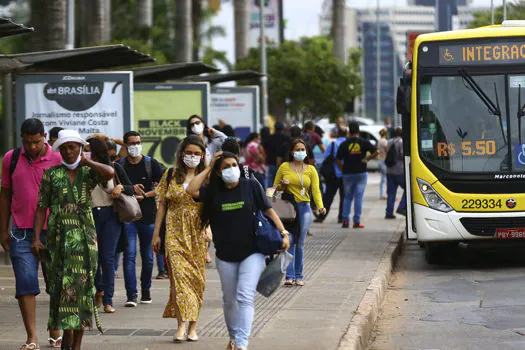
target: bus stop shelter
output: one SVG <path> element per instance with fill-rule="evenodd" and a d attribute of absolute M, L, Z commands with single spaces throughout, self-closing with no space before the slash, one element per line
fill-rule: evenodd
<path fill-rule="evenodd" d="M 237 71 L 225 73 L 215 74 L 211 74 L 203 76 L 196 76 L 188 77 L 187 80 L 194 82 L 208 82 L 213 85 L 226 82 L 235 81 L 255 81 L 261 78 L 263 75 L 255 71 L 251 70 L 244 70 L 242 71 Z"/>
<path fill-rule="evenodd" d="M 201 62 L 190 62 L 188 63 L 179 63 L 135 68 L 132 70 L 134 74 L 134 81 L 138 83 L 159 83 L 174 80 L 180 80 L 185 77 L 198 75 L 208 73 L 214 73 L 219 71 L 219 69 Z"/>

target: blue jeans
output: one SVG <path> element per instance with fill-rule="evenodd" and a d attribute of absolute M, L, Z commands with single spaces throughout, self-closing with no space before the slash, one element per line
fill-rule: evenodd
<path fill-rule="evenodd" d="M 114 270 L 116 250 L 120 236 L 122 232 L 121 225 L 115 212 L 112 207 L 93 208 L 93 215 L 96 227 L 98 248 L 98 266 L 95 278 L 95 284 L 97 292 L 104 292 L 103 301 L 103 305 L 113 305 L 114 285 Z"/>
<path fill-rule="evenodd" d="M 379 193 L 380 198 L 386 197 L 385 196 L 385 189 L 387 174 L 387 168 L 384 160 L 379 160 L 380 180 L 379 188 L 380 194 Z"/>
<path fill-rule="evenodd" d="M 387 202 L 386 215 L 389 216 L 393 215 L 394 208 L 397 191 L 398 186 L 405 190 L 405 174 L 397 175 L 392 175 L 388 174 L 387 177 L 387 196 L 388 194 Z M 404 191 L 400 202 L 397 210 L 406 210 L 406 191 Z"/>
<path fill-rule="evenodd" d="M 38 275 L 39 261 L 32 253 L 30 249 L 31 248 L 34 235 L 33 229 L 19 229 L 16 225 L 12 225 L 9 253 L 15 277 L 15 286 L 16 284 L 15 295 L 16 298 L 27 295 L 36 295 L 40 294 Z M 42 230 L 40 238 L 41 242 L 45 245 L 46 231 Z M 44 263 L 42 263 L 42 270 L 47 288 L 47 277 Z"/>
<path fill-rule="evenodd" d="M 235 339 L 238 348 L 247 348 L 248 344 L 248 338 L 250 334 L 254 316 L 254 300 L 256 292 L 256 288 L 261 274 L 265 267 L 265 255 L 258 253 L 254 253 L 239 263 L 231 262 L 225 262 L 216 257 L 216 266 L 219 274 L 223 296 L 223 312 L 230 339 Z"/>
<path fill-rule="evenodd" d="M 266 179 L 267 183 L 266 187 L 269 188 L 269 187 L 273 187 L 276 174 L 278 169 L 277 165 L 268 165 L 267 170 L 267 177 Z"/>
<path fill-rule="evenodd" d="M 137 239 L 137 235 L 140 246 L 140 251 L 142 262 L 141 274 L 140 278 L 141 282 L 141 292 L 150 292 L 152 276 L 154 262 L 153 251 L 151 246 L 154 228 L 154 224 L 143 224 L 139 222 L 125 223 L 125 229 L 128 240 L 128 246 L 124 253 L 124 258 L 123 265 L 126 293 L 128 298 L 136 297 L 138 293 L 137 288 L 136 269 Z"/>
<path fill-rule="evenodd" d="M 301 280 L 305 277 L 303 276 L 304 254 L 304 247 L 306 236 L 312 222 L 312 211 L 309 202 L 299 202 L 297 205 L 297 214 L 299 222 L 299 234 L 297 238 L 290 234 L 290 247 L 288 251 L 294 257 L 287 269 L 286 274 L 286 279 L 293 280 Z"/>
<path fill-rule="evenodd" d="M 160 254 L 156 254 L 156 259 L 158 271 L 158 275 L 162 275 L 166 272 L 164 260 L 164 255 Z M 118 271 L 120 257 L 120 253 L 116 253 L 115 255 L 114 264 L 114 272 L 117 273 Z"/>
<path fill-rule="evenodd" d="M 368 176 L 366 172 L 362 173 L 352 174 L 343 174 L 344 197 L 343 206 L 343 211 L 342 215 L 344 221 L 350 221 L 350 216 L 352 201 L 354 201 L 354 211 L 353 222 L 359 224 L 361 219 L 363 199 L 365 190 L 367 183 L 367 178 Z"/>

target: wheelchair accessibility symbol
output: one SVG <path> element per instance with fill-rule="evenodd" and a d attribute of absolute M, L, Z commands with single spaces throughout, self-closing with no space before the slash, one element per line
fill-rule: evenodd
<path fill-rule="evenodd" d="M 443 56 L 445 60 L 445 61 L 450 62 L 454 61 L 455 58 L 454 57 L 449 51 L 449 49 L 447 48 L 444 53 Z"/>
<path fill-rule="evenodd" d="M 525 144 L 518 144 L 515 146 L 516 162 L 516 166 L 519 167 L 525 167 Z"/>

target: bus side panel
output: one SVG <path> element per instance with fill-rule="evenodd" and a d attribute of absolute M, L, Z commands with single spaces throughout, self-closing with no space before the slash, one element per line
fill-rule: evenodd
<path fill-rule="evenodd" d="M 413 214 L 412 196 L 411 181 L 411 174 L 410 170 L 411 162 L 411 156 L 405 156 L 405 180 L 407 185 L 405 190 L 406 194 L 407 206 L 406 227 L 407 239 L 413 240 L 417 239 L 417 232 L 414 230 L 415 226 Z"/>

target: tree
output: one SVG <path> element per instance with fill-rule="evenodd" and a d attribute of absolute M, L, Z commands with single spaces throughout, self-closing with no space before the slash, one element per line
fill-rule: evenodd
<path fill-rule="evenodd" d="M 192 41 L 193 37 L 192 30 L 192 0 L 175 0 L 175 62 L 190 62 L 192 59 L 192 54 L 193 46 Z"/>
<path fill-rule="evenodd" d="M 356 50 L 349 51 L 348 64 L 344 63 L 333 55 L 333 42 L 326 37 L 314 37 L 312 38 L 303 38 L 299 41 L 286 41 L 280 47 L 268 49 L 268 83 L 270 112 L 279 117 L 283 117 L 282 106 L 287 105 L 288 110 L 291 114 L 296 116 L 300 114 L 309 119 L 316 117 L 328 117 L 333 120 L 343 114 L 347 102 L 351 101 L 362 93 L 362 79 L 359 72 L 359 67 L 361 52 Z M 239 70 L 250 69 L 260 72 L 260 58 L 259 49 L 252 48 L 247 57 L 239 60 L 235 67 Z"/>
<path fill-rule="evenodd" d="M 521 20 L 525 18 L 525 0 L 521 0 L 514 2 L 507 4 L 507 20 Z M 491 25 L 491 11 L 484 11 L 482 12 L 476 12 L 473 14 L 474 20 L 467 26 L 470 28 L 476 28 L 484 26 Z M 495 24 L 499 24 L 502 23 L 503 17 L 503 7 L 502 6 L 495 8 Z"/>
<path fill-rule="evenodd" d="M 31 0 L 31 25 L 38 29 L 31 36 L 31 49 L 34 51 L 51 50 L 64 49 L 66 44 L 66 0 Z"/>
<path fill-rule="evenodd" d="M 137 26 L 142 30 L 150 31 L 153 24 L 153 4 L 152 0 L 137 0 L 136 9 L 136 13 L 135 17 Z"/>
<path fill-rule="evenodd" d="M 80 42 L 82 46 L 91 46 L 91 45 L 108 43 L 111 39 L 111 7 L 110 0 L 81 0 L 80 16 L 79 16 L 81 24 L 81 38 Z"/>
<path fill-rule="evenodd" d="M 346 59 L 345 44 L 345 22 L 346 0 L 333 0 L 332 5 L 332 31 L 334 35 L 334 55 L 338 58 L 343 61 Z"/>
<path fill-rule="evenodd" d="M 235 39 L 235 53 L 236 61 L 248 55 L 248 43 L 249 21 L 250 11 L 249 0 L 234 0 L 234 17 Z"/>

